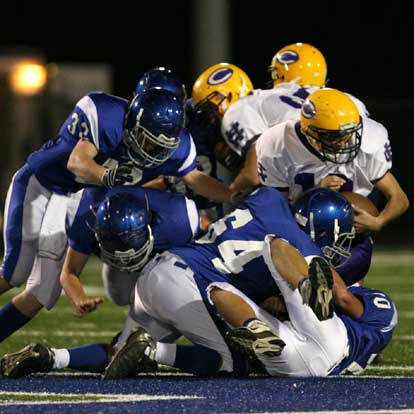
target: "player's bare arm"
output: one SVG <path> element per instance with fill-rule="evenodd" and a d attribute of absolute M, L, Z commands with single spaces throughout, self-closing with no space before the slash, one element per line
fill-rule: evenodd
<path fill-rule="evenodd" d="M 186 175 L 183 178 L 184 183 L 191 188 L 194 192 L 211 200 L 222 202 L 230 202 L 231 193 L 228 187 L 216 179 L 196 169 L 194 169 Z"/>
<path fill-rule="evenodd" d="M 236 194 L 250 187 L 257 187 L 260 183 L 259 176 L 257 170 L 257 159 L 255 147 L 255 144 L 252 144 L 247 152 L 244 164 L 241 170 L 230 185 L 230 189 L 233 194 Z"/>
<path fill-rule="evenodd" d="M 80 253 L 70 247 L 69 246 L 65 259 L 60 278 L 60 282 L 64 291 L 73 305 L 76 309 L 75 316 L 82 317 L 87 313 L 94 311 L 99 304 L 103 302 L 103 298 L 99 297 L 93 298 L 89 298 L 86 294 L 80 279 L 80 275 L 90 256 Z"/>
<path fill-rule="evenodd" d="M 373 231 L 378 232 L 386 225 L 400 216 L 409 208 L 409 200 L 392 173 L 388 172 L 384 177 L 375 184 L 375 187 L 385 195 L 387 199 L 387 203 L 384 208 L 376 218 L 367 212 L 355 206 L 353 206 L 355 213 L 354 224 L 356 231 L 360 233 L 362 232 Z"/>
<path fill-rule="evenodd" d="M 334 302 L 336 307 L 340 308 L 343 313 L 345 313 L 354 319 L 359 319 L 362 315 L 364 311 L 364 307 L 362 302 L 355 295 L 350 292 L 343 280 L 336 271 L 332 267 L 333 280 L 334 278 L 333 290 Z"/>
<path fill-rule="evenodd" d="M 164 177 L 158 177 L 156 178 L 143 184 L 142 187 L 146 188 L 150 188 L 154 189 L 163 190 L 163 191 L 167 190 L 167 186 L 166 186 Z"/>
<path fill-rule="evenodd" d="M 96 163 L 94 159 L 98 152 L 95 146 L 90 142 L 86 140 L 79 140 L 72 152 L 67 163 L 67 167 L 73 174 L 89 183 L 98 184 L 102 184 L 102 179 L 106 171 L 106 168 Z"/>

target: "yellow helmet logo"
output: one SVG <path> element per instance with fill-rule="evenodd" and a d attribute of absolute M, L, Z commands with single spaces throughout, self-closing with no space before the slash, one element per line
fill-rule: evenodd
<path fill-rule="evenodd" d="M 232 68 L 228 67 L 224 67 L 216 70 L 208 77 L 207 82 L 208 84 L 212 85 L 216 85 L 224 83 L 232 77 L 234 72 Z"/>

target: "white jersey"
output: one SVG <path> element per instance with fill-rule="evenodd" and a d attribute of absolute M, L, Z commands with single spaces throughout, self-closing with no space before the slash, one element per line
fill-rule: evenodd
<path fill-rule="evenodd" d="M 301 133 L 299 121 L 288 121 L 277 125 L 264 132 L 256 142 L 256 150 L 260 180 L 263 185 L 277 188 L 283 191 L 289 191 L 289 198 L 295 200 L 304 191 L 318 185 L 321 179 L 329 175 L 337 175 L 347 180 L 342 189 L 348 191 L 353 191 L 365 196 L 369 195 L 374 188 L 374 184 L 384 176 L 390 169 L 392 165 L 392 153 L 387 131 L 383 125 L 367 117 L 363 122 L 363 127 L 361 147 L 357 156 L 350 162 L 346 164 L 336 164 L 327 160 L 309 144 L 305 136 Z"/>
<path fill-rule="evenodd" d="M 302 87 L 293 82 L 282 83 L 271 89 L 265 90 L 258 89 L 254 90 L 252 95 L 247 96 L 240 99 L 230 106 L 223 116 L 221 130 L 223 137 L 232 150 L 242 157 L 244 157 L 251 144 L 255 142 L 260 135 L 266 130 L 275 125 L 288 120 L 298 120 L 300 117 L 300 110 L 303 103 L 306 98 L 320 87 Z M 362 117 L 368 117 L 369 115 L 364 104 L 360 100 L 349 94 L 346 94 L 355 102 Z"/>

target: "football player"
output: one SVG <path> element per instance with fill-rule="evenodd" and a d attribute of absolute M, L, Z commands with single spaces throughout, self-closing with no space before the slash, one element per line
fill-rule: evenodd
<path fill-rule="evenodd" d="M 110 189 L 90 187 L 74 195 L 69 201 L 67 219 L 68 248 L 61 276 L 61 283 L 69 299 L 75 308 L 77 316 L 81 317 L 95 310 L 104 300 L 100 297 L 87 297 L 79 277 L 90 255 L 97 254 L 105 264 L 103 275 L 105 289 L 112 302 L 120 306 L 129 304 L 131 295 L 141 268 L 157 253 L 176 245 L 189 243 L 197 234 L 199 229 L 199 216 L 194 202 L 179 194 L 174 194 L 162 191 L 137 187 L 117 187 Z M 69 368 L 86 371 L 102 372 L 107 364 L 113 348 L 121 346 L 136 325 L 128 316 L 122 333 L 110 344 L 93 344 L 67 349 L 52 349 L 42 344 L 31 344 L 22 352 L 18 352 L 4 358 L 0 365 L 4 376 L 17 377 L 33 372 L 64 368 Z M 49 307 L 53 306 L 62 291 L 58 280 L 48 289 L 55 293 Z M 12 362 L 19 365 L 10 372 Z"/>
<path fill-rule="evenodd" d="M 67 194 L 73 193 L 86 186 L 101 185 L 108 187 L 119 185 L 141 185 L 163 174 L 182 176 L 185 183 L 196 192 L 221 201 L 229 201 L 229 189 L 221 183 L 197 170 L 194 144 L 188 131 L 184 129 L 184 109 L 181 101 L 169 91 L 152 88 L 130 101 L 104 93 L 90 93 L 82 98 L 62 126 L 57 138 L 49 141 L 29 156 L 27 162 L 14 176 L 8 192 L 5 208 L 5 255 L 1 270 L 0 293 L 26 283 L 26 289 L 18 294 L 0 310 L 0 342 L 31 320 L 49 300 L 42 295 L 43 285 L 51 283 L 45 279 L 58 277 L 56 270 L 60 265 L 66 245 L 65 240 L 55 244 L 49 240 L 48 234 L 52 233 L 60 237 L 64 232 L 63 218 Z"/>
<path fill-rule="evenodd" d="M 230 186 L 233 192 L 237 192 L 249 187 L 256 187 L 259 183 L 259 177 L 257 173 L 256 159 L 254 144 L 259 136 L 267 129 L 279 123 L 292 119 L 299 119 L 301 106 L 310 93 L 325 86 L 327 74 L 327 63 L 322 53 L 315 47 L 306 43 L 294 43 L 281 48 L 274 56 L 269 68 L 272 80 L 272 89 L 255 89 L 249 97 L 239 101 L 228 110 L 223 118 L 222 133 L 225 140 L 230 147 L 236 154 L 244 159 L 243 168 Z M 348 94 L 358 107 L 361 115 L 365 118 L 369 115 L 363 103 L 353 96 Z"/>

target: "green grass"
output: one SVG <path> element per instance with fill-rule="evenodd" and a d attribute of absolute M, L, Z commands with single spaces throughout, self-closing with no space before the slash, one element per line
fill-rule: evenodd
<path fill-rule="evenodd" d="M 399 313 L 399 323 L 394 333 L 394 338 L 385 351 L 383 361 L 370 367 L 364 375 L 414 376 L 414 309 L 412 305 L 414 301 L 414 249 L 402 251 L 389 252 L 383 251 L 377 251 L 374 256 L 372 266 L 366 281 L 367 286 L 378 288 L 388 293 L 395 302 Z M 128 307 L 116 307 L 107 298 L 97 311 L 81 319 L 75 317 L 73 308 L 65 296 L 62 296 L 56 306 L 50 311 L 43 310 L 36 318 L 20 330 L 0 344 L 0 355 L 15 351 L 32 342 L 42 342 L 54 347 L 68 347 L 95 342 L 106 343 L 110 341 L 114 335 L 122 329 L 124 320 L 128 312 Z M 100 275 L 100 263 L 96 260 L 92 260 L 88 265 L 82 276 L 83 283 L 90 289 L 91 295 L 104 295 Z M 0 302 L 1 306 L 8 302 L 12 295 L 8 293 L 2 297 Z"/>

